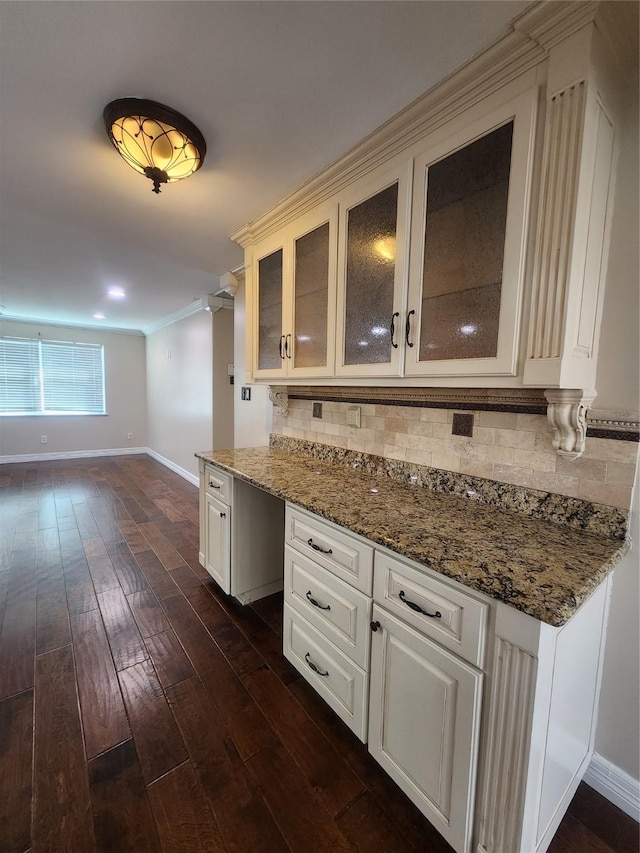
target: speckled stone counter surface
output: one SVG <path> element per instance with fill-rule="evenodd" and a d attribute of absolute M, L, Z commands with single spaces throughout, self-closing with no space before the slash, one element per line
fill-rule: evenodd
<path fill-rule="evenodd" d="M 304 456 L 277 448 L 261 448 L 196 453 L 196 456 L 268 492 L 316 514 L 370 540 L 553 626 L 565 624 L 628 550 L 624 540 L 607 538 L 558 524 L 505 511 L 465 498 L 434 492 L 419 485 L 398 482 L 388 477 L 365 473 L 351 467 Z"/>

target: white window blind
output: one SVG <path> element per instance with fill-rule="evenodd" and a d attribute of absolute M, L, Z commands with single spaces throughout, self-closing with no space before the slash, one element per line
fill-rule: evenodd
<path fill-rule="evenodd" d="M 10 338 L 0 338 L 0 414 L 26 415 L 31 414 L 105 414 L 104 379 L 104 353 L 102 345 Z"/>

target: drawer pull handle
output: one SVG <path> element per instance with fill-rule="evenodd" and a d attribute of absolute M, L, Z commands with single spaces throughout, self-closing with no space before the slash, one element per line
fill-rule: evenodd
<path fill-rule="evenodd" d="M 306 594 L 306 597 L 312 605 L 320 609 L 328 611 L 331 610 L 330 605 L 322 605 L 316 600 L 312 597 L 310 589 Z"/>
<path fill-rule="evenodd" d="M 381 628 L 381 624 L 378 620 L 370 622 L 370 627 L 372 631 L 372 632 L 376 632 Z"/>
<path fill-rule="evenodd" d="M 215 484 L 213 481 L 210 481 L 209 484 L 208 484 L 210 488 L 212 488 L 220 490 L 223 487 L 220 485 Z"/>
<path fill-rule="evenodd" d="M 309 545 L 315 550 L 322 553 L 327 554 L 332 554 L 332 549 L 324 549 L 317 545 L 313 542 L 312 538 L 308 538 L 308 545 Z"/>
<path fill-rule="evenodd" d="M 310 668 L 316 673 L 323 677 L 328 677 L 329 675 L 328 671 L 323 671 L 316 666 L 310 658 L 310 654 L 307 652 L 305 655 L 305 660 Z"/>
<path fill-rule="evenodd" d="M 426 616 L 433 618 L 441 618 L 441 612 L 437 611 L 434 613 L 430 613 L 426 611 L 419 605 L 407 599 L 403 590 L 399 591 L 399 597 L 401 601 L 413 610 Z"/>

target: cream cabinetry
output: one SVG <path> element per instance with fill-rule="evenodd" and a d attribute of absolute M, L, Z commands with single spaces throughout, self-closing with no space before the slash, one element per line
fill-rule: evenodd
<path fill-rule="evenodd" d="M 282 589 L 282 561 L 284 526 L 283 501 L 206 463 L 199 459 L 200 479 L 200 528 L 199 561 L 225 593 L 232 595 L 244 604 Z"/>
<path fill-rule="evenodd" d="M 254 303 L 253 336 L 255 343 L 252 360 L 255 377 L 268 380 L 292 377 L 328 377 L 334 375 L 336 257 L 337 221 L 335 205 L 329 205 L 315 210 L 264 240 L 254 248 L 254 274 L 256 297 Z"/>
<path fill-rule="evenodd" d="M 371 595 L 373 548 L 371 544 L 342 530 L 334 525 L 292 506 L 287 506 L 284 563 L 284 606 L 283 653 L 361 740 L 366 741 L 368 709 Z M 357 589 L 349 580 L 359 585 Z"/>
<path fill-rule="evenodd" d="M 370 752 L 457 852 L 470 850 L 480 724 L 482 673 L 375 604 L 372 618 L 377 631 L 373 634 L 368 743 Z"/>

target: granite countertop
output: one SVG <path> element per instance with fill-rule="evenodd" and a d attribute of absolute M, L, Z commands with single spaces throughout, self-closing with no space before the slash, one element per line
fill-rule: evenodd
<path fill-rule="evenodd" d="M 553 626 L 564 625 L 609 573 L 628 549 L 626 543 L 498 509 L 469 499 L 433 492 L 425 488 L 366 473 L 338 464 L 314 459 L 275 448 L 261 447 L 246 449 L 196 453 L 198 457 L 270 493 L 299 506 L 410 559 Z"/>

